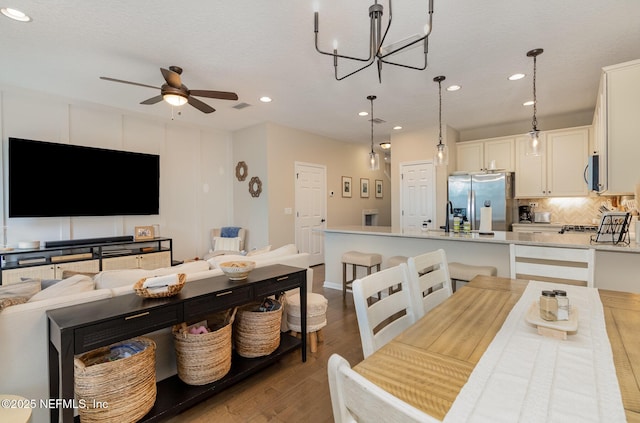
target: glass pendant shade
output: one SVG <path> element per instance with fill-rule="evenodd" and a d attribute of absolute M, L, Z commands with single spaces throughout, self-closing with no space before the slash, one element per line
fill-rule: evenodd
<path fill-rule="evenodd" d="M 368 166 L 370 170 L 379 170 L 380 163 L 379 154 L 372 151 L 372 152 L 369 153 L 368 162 Z"/>
<path fill-rule="evenodd" d="M 529 132 L 530 139 L 527 145 L 527 150 L 526 155 L 533 156 L 538 156 L 542 153 L 542 148 L 541 141 L 539 137 L 539 131 L 534 129 Z"/>
<path fill-rule="evenodd" d="M 444 166 L 448 165 L 449 159 L 449 155 L 448 146 L 445 144 L 439 143 L 437 146 L 436 153 L 434 157 L 434 164 L 437 166 Z"/>

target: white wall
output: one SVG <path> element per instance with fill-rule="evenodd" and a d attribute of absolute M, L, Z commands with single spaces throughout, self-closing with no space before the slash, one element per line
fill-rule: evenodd
<path fill-rule="evenodd" d="M 1 87 L 0 92 L 0 132 L 2 140 L 2 183 L 0 219 L 7 228 L 8 244 L 14 246 L 21 240 L 35 240 L 46 241 L 126 235 L 133 235 L 134 226 L 160 224 L 160 236 L 173 238 L 174 259 L 185 259 L 203 255 L 210 249 L 208 233 L 210 228 L 227 224 L 232 220 L 231 137 L 229 132 L 184 125 L 177 121 L 155 119 L 105 107 L 10 87 Z M 8 218 L 7 171 L 7 141 L 10 136 L 37 140 L 156 154 L 160 154 L 160 214 L 152 216 L 66 217 L 56 218 Z M 100 183 L 109 183 L 100 179 L 100 173 L 89 175 L 78 175 L 78 181 L 98 191 Z M 47 183 L 46 175 L 42 175 L 34 168 L 34 177 L 38 183 Z M 65 195 L 65 187 L 51 187 L 59 191 L 61 198 Z"/>

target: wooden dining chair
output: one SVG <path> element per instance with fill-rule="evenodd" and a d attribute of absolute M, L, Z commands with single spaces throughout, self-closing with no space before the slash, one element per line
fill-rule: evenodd
<path fill-rule="evenodd" d="M 452 284 L 449 272 L 445 250 L 439 249 L 434 251 L 422 254 L 414 257 L 410 257 L 407 262 L 411 293 L 412 300 L 414 301 L 414 307 L 417 320 L 418 319 L 452 295 Z"/>
<path fill-rule="evenodd" d="M 387 422 L 391 423 L 402 422 L 438 422 L 440 421 L 394 396 L 390 393 L 381 388 L 353 370 L 347 360 L 338 354 L 334 354 L 329 358 L 328 367 L 328 373 L 330 393 L 334 418 L 335 423 L 370 422 Z"/>
<path fill-rule="evenodd" d="M 584 285 L 591 287 L 595 287 L 594 278 L 595 250 L 587 248 L 588 249 L 548 247 L 510 244 L 510 278 L 516 278 L 560 282 Z"/>
<path fill-rule="evenodd" d="M 360 279 L 356 279 L 352 284 L 353 295 L 363 352 L 365 358 L 396 336 L 415 322 L 416 318 L 410 292 L 406 264 L 402 263 L 398 266 L 382 270 Z M 396 290 L 389 290 L 394 286 Z M 400 289 L 396 289 L 399 284 Z"/>

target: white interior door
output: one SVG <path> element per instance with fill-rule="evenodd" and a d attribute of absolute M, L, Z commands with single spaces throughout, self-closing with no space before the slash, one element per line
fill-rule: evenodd
<path fill-rule="evenodd" d="M 326 181 L 326 167 L 322 165 L 301 163 L 295 163 L 296 186 L 295 193 L 295 240 L 299 252 L 309 253 L 310 265 L 324 264 L 324 234 L 315 230 L 325 229 L 326 203 L 325 193 Z"/>
<path fill-rule="evenodd" d="M 435 170 L 432 161 L 426 161 L 424 162 L 402 163 L 400 166 L 400 172 L 402 180 L 401 187 L 401 225 L 403 230 L 418 229 L 422 227 L 423 222 L 427 222 L 428 229 L 436 229 L 435 210 Z"/>

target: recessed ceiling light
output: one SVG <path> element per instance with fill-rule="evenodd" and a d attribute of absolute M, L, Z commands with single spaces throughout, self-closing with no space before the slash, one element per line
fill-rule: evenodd
<path fill-rule="evenodd" d="M 369 113 L 365 111 L 361 111 L 363 112 L 359 112 L 358 115 L 361 116 L 368 116 Z"/>
<path fill-rule="evenodd" d="M 530 100 L 531 101 L 527 101 L 523 103 L 523 106 L 532 106 L 534 103 L 534 101 Z"/>
<path fill-rule="evenodd" d="M 396 130 L 400 130 L 404 127 L 397 125 L 399 126 L 394 126 L 393 129 Z"/>
<path fill-rule="evenodd" d="M 2 14 L 11 19 L 22 22 L 30 22 L 31 18 L 23 12 L 20 11 L 16 9 L 10 8 L 1 8 L 0 11 Z"/>
<path fill-rule="evenodd" d="M 525 77 L 526 75 L 522 73 L 517 73 L 508 77 L 508 79 L 512 81 L 519 80 Z"/>
<path fill-rule="evenodd" d="M 264 103 L 268 103 L 272 101 L 272 99 L 271 98 L 267 96 L 263 96 L 262 98 L 261 96 L 259 100 Z"/>
<path fill-rule="evenodd" d="M 452 85 L 448 87 L 445 89 L 448 91 L 456 91 L 461 89 L 461 86 L 457 85 Z"/>

